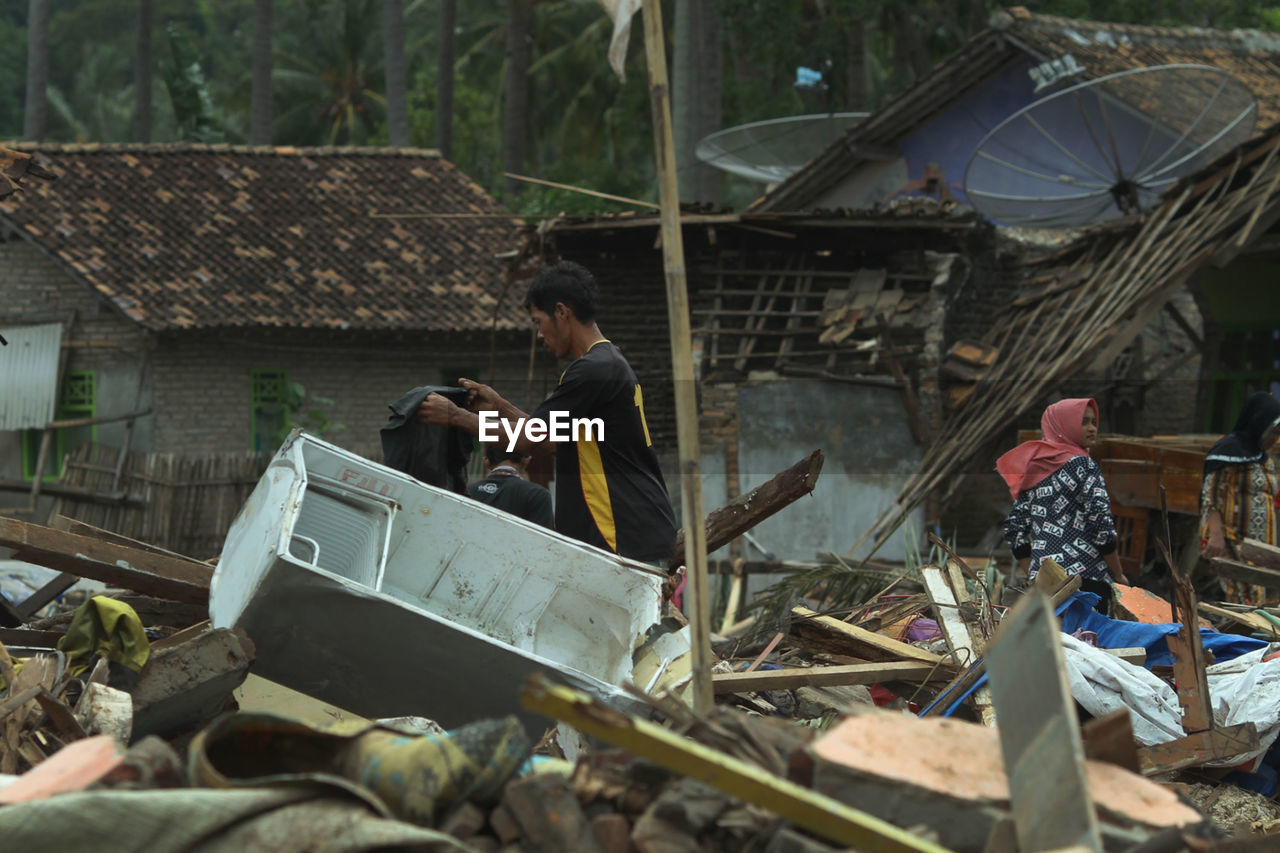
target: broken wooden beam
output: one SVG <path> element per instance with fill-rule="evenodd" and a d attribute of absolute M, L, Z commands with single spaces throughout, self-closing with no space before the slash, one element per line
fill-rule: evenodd
<path fill-rule="evenodd" d="M 809 649 L 853 656 L 871 662 L 913 661 L 939 667 L 951 674 L 959 668 L 958 664 L 933 653 L 904 642 L 820 614 L 803 606 L 792 608 L 792 620 L 789 633 L 792 641 Z"/>
<path fill-rule="evenodd" d="M 1007 773 L 1019 849 L 1036 852 L 1080 845 L 1091 851 L 1102 851 L 1101 831 L 1084 772 L 1085 754 L 1059 636 L 1060 626 L 1048 598 L 1037 592 L 1022 600 L 1001 624 L 987 658 L 991 676 L 991 694 L 1001 722 L 998 728 L 1004 765 Z"/>
<path fill-rule="evenodd" d="M 1280 570 L 1280 547 L 1274 546 L 1258 540 L 1246 538 L 1239 545 L 1237 549 L 1240 559 L 1261 567 Z"/>
<path fill-rule="evenodd" d="M 13 646 L 23 648 L 56 648 L 58 642 L 64 636 L 64 632 L 25 629 L 21 628 L 5 628 L 0 630 L 0 643 L 7 647 Z"/>
<path fill-rule="evenodd" d="M 704 781 L 723 792 L 763 808 L 819 836 L 845 847 L 889 853 L 945 853 L 945 848 L 890 823 L 676 733 L 654 723 L 624 714 L 574 690 L 550 684 L 535 674 L 519 696 L 524 707 L 568 724 L 584 733 L 617 746 L 679 774 Z"/>
<path fill-rule="evenodd" d="M 1211 761 L 1226 760 L 1258 750 L 1261 747 L 1255 723 L 1247 722 L 1241 724 L 1210 729 L 1191 734 L 1173 741 L 1141 748 L 1137 752 L 1142 775 L 1151 776 L 1184 768 L 1203 765 Z"/>
<path fill-rule="evenodd" d="M 921 714 L 922 717 L 941 716 L 987 674 L 985 659 L 980 658 L 967 668 L 959 673 L 940 693 L 938 699 Z M 1064 576 L 1065 579 L 1050 599 L 1051 607 L 1055 610 L 1081 588 L 1082 579 L 1080 575 Z M 1043 592 L 1040 576 L 1033 589 Z M 1053 582 L 1047 579 L 1043 584 L 1047 586 Z M 1145 662 L 1145 649 L 1142 649 L 1142 657 Z M 1051 560 L 1047 562 L 1057 566 Z"/>
<path fill-rule="evenodd" d="M 1234 560 L 1222 558 L 1214 558 L 1211 562 L 1213 572 L 1221 577 L 1274 589 L 1280 589 L 1280 570 L 1261 566 L 1256 566 Z"/>
<path fill-rule="evenodd" d="M 89 578 L 142 593 L 186 603 L 206 604 L 213 568 L 205 564 L 144 551 L 131 547 L 102 541 L 11 518 L 0 518 L 0 545 L 13 548 L 16 558 L 85 578 Z"/>
<path fill-rule="evenodd" d="M 1104 761 L 1124 768 L 1134 773 L 1140 773 L 1140 768 L 1136 744 L 1133 731 L 1130 710 L 1125 706 L 1103 716 L 1085 722 L 1082 727 L 1082 734 L 1086 759 Z"/>
<path fill-rule="evenodd" d="M 917 661 L 868 663 L 838 666 L 822 666 L 764 671 L 721 673 L 713 673 L 713 689 L 716 694 L 737 693 L 765 690 L 794 689 L 807 686 L 816 687 L 865 685 L 898 680 L 915 682 L 947 679 L 951 673 L 937 666 Z"/>
<path fill-rule="evenodd" d="M 1257 611 L 1235 611 L 1200 601 L 1197 609 L 1202 613 L 1215 618 L 1228 620 L 1244 627 L 1253 633 L 1258 633 L 1273 639 L 1280 639 L 1280 624 L 1272 621 Z"/>
<path fill-rule="evenodd" d="M 972 664 L 985 654 L 985 640 L 981 635 L 974 637 L 970 625 L 961 615 L 958 600 L 958 590 L 953 590 L 952 585 L 941 569 L 935 566 L 925 566 L 921 568 L 922 582 L 934 609 L 935 617 L 951 651 L 951 658 L 959 665 L 967 666 Z M 980 720 L 984 725 L 991 727 L 996 725 L 995 712 L 988 687 L 983 686 L 974 691 L 972 699 Z M 956 578 L 963 588 L 963 580 L 957 571 Z"/>
<path fill-rule="evenodd" d="M 182 554 L 108 530 L 57 513 L 49 519 L 48 526 L 56 530 L 87 537 L 152 553 L 200 564 L 207 564 L 208 561 L 202 561 L 188 555 Z"/>
<path fill-rule="evenodd" d="M 760 486 L 707 514 L 705 522 L 706 526 L 707 554 L 711 553 L 800 498 L 812 492 L 816 485 L 825 458 L 821 449 L 816 451 Z M 667 563 L 673 570 L 684 563 L 684 529 L 677 533 L 675 552 Z"/>
<path fill-rule="evenodd" d="M 1206 660 L 1198 623 L 1196 598 L 1189 576 L 1172 563 L 1165 550 L 1173 579 L 1174 621 L 1181 624 L 1178 632 L 1167 637 L 1167 644 L 1174 658 L 1173 669 L 1178 698 L 1183 711 L 1182 726 L 1188 734 L 1211 729 L 1214 723 L 1206 670 Z"/>

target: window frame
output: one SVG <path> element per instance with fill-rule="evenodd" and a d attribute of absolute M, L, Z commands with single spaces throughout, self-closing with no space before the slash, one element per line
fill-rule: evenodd
<path fill-rule="evenodd" d="M 64 373 L 53 420 L 58 421 L 84 417 L 97 418 L 97 373 L 92 370 L 69 370 Z M 71 445 L 74 433 L 83 429 L 88 429 L 88 443 L 97 442 L 97 424 L 86 427 L 79 427 L 55 429 L 51 440 L 50 455 L 45 461 L 45 471 L 41 477 L 43 483 L 59 482 L 65 472 L 65 458 L 74 449 Z M 44 432 L 43 428 L 22 430 L 22 477 L 25 482 L 32 482 L 35 478 L 35 469 Z M 83 444 L 83 440 L 75 445 Z"/>

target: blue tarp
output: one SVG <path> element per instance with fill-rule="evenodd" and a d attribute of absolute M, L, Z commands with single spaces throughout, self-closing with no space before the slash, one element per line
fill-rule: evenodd
<path fill-rule="evenodd" d="M 1182 629 L 1179 623 L 1150 624 L 1111 619 L 1093 609 L 1100 599 L 1097 594 L 1085 592 L 1078 592 L 1059 609 L 1063 633 L 1074 633 L 1078 628 L 1096 632 L 1099 648 L 1120 648 L 1141 647 L 1147 650 L 1145 666 L 1149 669 L 1154 666 L 1171 665 L 1173 661 L 1166 638 Z M 1202 644 L 1205 649 L 1211 651 L 1216 662 L 1226 661 L 1267 645 L 1266 641 L 1234 634 L 1225 634 L 1201 627 Z"/>

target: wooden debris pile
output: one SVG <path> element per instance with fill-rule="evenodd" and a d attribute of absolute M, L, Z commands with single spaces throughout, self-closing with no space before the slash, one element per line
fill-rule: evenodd
<path fill-rule="evenodd" d="M 946 554 L 940 566 L 922 566 L 916 580 L 900 579 L 858 607 L 834 609 L 818 598 L 795 604 L 777 629 L 752 642 L 716 641 L 723 658 L 712 679 L 719 706 L 699 716 L 671 697 L 647 697 L 651 719 L 629 716 L 563 686 L 534 680 L 521 695 L 525 706 L 602 743 L 566 762 L 551 729 L 527 770 L 508 780 L 496 799 L 463 796 L 437 821 L 437 828 L 474 850 L 917 850 L 1042 850 L 1080 844 L 1090 850 L 1158 849 L 1214 849 L 1224 829 L 1263 837 L 1280 829 L 1272 817 L 1208 821 L 1174 795 L 1219 773 L 1206 765 L 1259 749 L 1253 725 L 1214 725 L 1198 630 L 1185 628 L 1169 640 L 1176 659 L 1166 676 L 1183 704 L 1185 736 L 1153 747 L 1137 746 L 1127 711 L 1082 722 L 1065 680 L 1053 608 L 1073 595 L 1080 583 L 1047 564 L 1015 610 L 1007 613 L 987 578 L 936 540 Z M 58 762 L 76 762 L 74 790 L 185 785 L 179 757 L 190 738 L 223 711 L 254 660 L 253 642 L 239 631 L 211 630 L 203 619 L 211 566 L 69 520 L 47 527 L 2 519 L 0 542 L 27 560 L 119 586 L 153 640 L 146 665 L 131 679 L 104 661 L 73 678 L 56 648 L 72 616 L 69 612 L 0 633 L 12 656 L 1 648 L 0 773 L 15 775 Z M 822 456 L 816 454 L 737 506 L 726 507 L 708 520 L 711 541 L 727 541 L 812 488 Z M 1179 576 L 1169 617 L 1193 625 L 1196 612 L 1250 627 L 1272 624 L 1268 614 L 1198 604 L 1189 583 Z M 1232 800 L 1231 785 L 1217 785 L 1213 803 Z M 1143 650 L 1111 650 L 1121 659 L 1142 661 Z M 26 774 L 11 786 L 20 796 L 32 784 Z M 1259 562 L 1273 557 L 1257 549 L 1248 551 Z"/>

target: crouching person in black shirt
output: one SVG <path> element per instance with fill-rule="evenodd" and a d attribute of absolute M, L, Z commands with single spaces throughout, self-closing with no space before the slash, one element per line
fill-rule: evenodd
<path fill-rule="evenodd" d="M 505 450 L 499 442 L 485 443 L 485 463 L 488 475 L 482 480 L 468 484 L 467 493 L 473 499 L 549 528 L 554 528 L 554 522 L 551 496 L 547 489 L 526 479 L 529 456 L 518 452 Z"/>
<path fill-rule="evenodd" d="M 592 274 L 578 264 L 565 261 L 539 271 L 528 287 L 525 303 L 540 338 L 553 355 L 567 363 L 557 387 L 532 414 L 526 414 L 486 386 L 463 377 L 458 383 L 470 391 L 469 412 L 439 394 L 429 394 L 417 411 L 421 422 L 457 426 L 481 438 L 482 442 L 500 441 L 504 447 L 531 454 L 555 454 L 555 529 L 561 533 L 629 558 L 663 565 L 674 551 L 676 531 L 674 514 L 645 420 L 642 393 L 634 372 L 618 348 L 604 337 L 596 323 L 597 286 Z"/>

